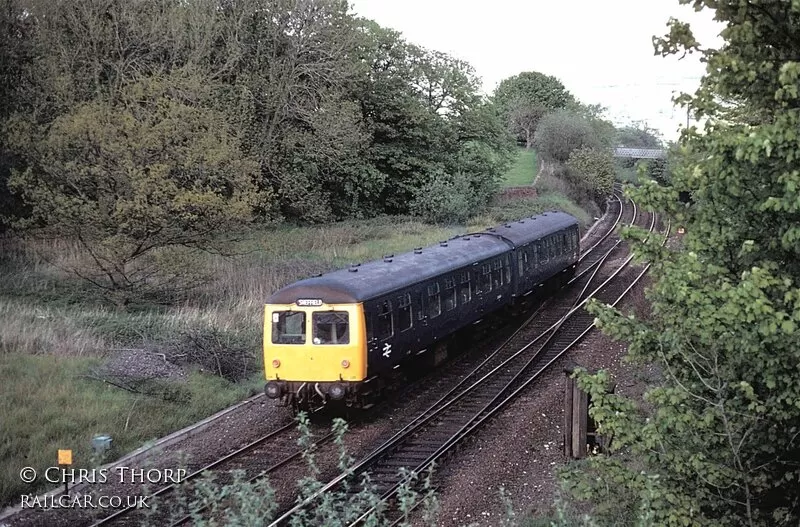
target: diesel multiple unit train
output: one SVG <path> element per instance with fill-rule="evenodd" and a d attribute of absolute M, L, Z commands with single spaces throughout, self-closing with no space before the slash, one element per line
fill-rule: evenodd
<path fill-rule="evenodd" d="M 438 365 L 446 358 L 448 338 L 460 330 L 479 321 L 491 313 L 511 306 L 545 286 L 564 283 L 574 274 L 579 254 L 579 227 L 576 218 L 561 212 L 550 212 L 476 233 L 456 237 L 433 246 L 353 266 L 296 282 L 277 291 L 266 304 L 263 347 L 267 396 L 298 408 L 305 408 L 318 402 L 340 401 L 348 405 L 362 406 L 399 367 L 426 368 Z"/>

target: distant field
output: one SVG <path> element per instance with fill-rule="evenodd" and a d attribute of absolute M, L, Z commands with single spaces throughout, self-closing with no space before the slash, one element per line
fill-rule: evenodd
<path fill-rule="evenodd" d="M 531 149 L 530 150 L 523 147 L 519 147 L 517 157 L 514 163 L 505 175 L 502 184 L 505 186 L 518 186 L 531 185 L 536 174 L 538 167 L 537 156 L 535 151 Z"/>

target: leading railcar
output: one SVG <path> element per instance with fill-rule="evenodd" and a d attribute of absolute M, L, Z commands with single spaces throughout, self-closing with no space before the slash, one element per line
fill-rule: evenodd
<path fill-rule="evenodd" d="M 565 283 L 574 273 L 579 253 L 579 227 L 576 218 L 562 212 L 550 212 L 476 233 L 459 236 L 432 246 L 335 271 L 288 285 L 274 294 L 265 306 L 264 341 L 263 347 L 267 396 L 301 409 L 317 402 L 337 401 L 358 406 L 369 404 L 370 396 L 381 389 L 392 371 L 402 366 L 431 367 L 438 365 L 447 357 L 447 337 L 495 312 L 512 305 L 546 285 Z"/>

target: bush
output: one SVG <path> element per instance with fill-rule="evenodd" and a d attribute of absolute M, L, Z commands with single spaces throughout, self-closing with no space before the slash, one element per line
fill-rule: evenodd
<path fill-rule="evenodd" d="M 575 150 L 571 153 L 567 162 L 567 167 L 583 180 L 582 182 L 593 192 L 595 196 L 606 196 L 611 192 L 613 185 L 615 173 L 615 167 L 613 158 L 609 152 L 585 147 Z"/>
<path fill-rule="evenodd" d="M 438 174 L 417 191 L 416 195 L 410 206 L 411 212 L 430 223 L 447 224 L 463 223 L 474 213 L 478 203 L 477 194 L 466 179 L 458 176 L 452 177 L 445 174 Z"/>
<path fill-rule="evenodd" d="M 574 150 L 585 147 L 595 149 L 601 148 L 601 142 L 595 130 L 587 120 L 568 111 L 561 111 L 549 114 L 542 118 L 538 126 L 534 140 L 534 145 L 544 161 L 566 163 Z"/>
<path fill-rule="evenodd" d="M 585 179 L 577 172 L 564 165 L 556 165 L 552 171 L 540 175 L 536 182 L 535 187 L 540 195 L 551 194 L 559 194 L 565 196 L 593 214 L 598 210 L 594 194 L 589 187 Z"/>

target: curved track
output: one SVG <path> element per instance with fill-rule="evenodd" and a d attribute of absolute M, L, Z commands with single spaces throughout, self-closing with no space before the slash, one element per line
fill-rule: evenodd
<path fill-rule="evenodd" d="M 606 215 L 611 226 L 590 247 L 581 253 L 577 275 L 569 282 L 572 287 L 564 288 L 562 297 L 548 300 L 530 317 L 521 324 L 504 342 L 476 367 L 468 362 L 453 372 L 462 380 L 438 400 L 436 404 L 415 418 L 394 436 L 407 434 L 409 430 L 415 430 L 438 415 L 433 409 L 453 405 L 465 397 L 459 391 L 473 381 L 489 375 L 498 369 L 508 364 L 510 346 L 522 331 L 532 326 L 542 328 L 544 332 L 533 329 L 538 335 L 535 341 L 551 330 L 558 317 L 554 318 L 552 313 L 569 311 L 579 304 L 604 262 L 621 246 L 618 237 L 612 235 L 620 223 L 633 224 L 636 218 L 635 204 L 625 215 L 625 208 L 619 195 L 615 194 L 609 201 L 609 209 Z M 303 453 L 297 445 L 298 433 L 296 423 L 291 422 L 189 474 L 184 481 L 194 480 L 202 474 L 212 472 L 217 475 L 216 482 L 225 483 L 231 479 L 231 470 L 246 469 L 249 482 L 266 476 L 279 477 L 279 470 L 300 459 Z M 128 508 L 119 510 L 92 525 L 141 525 L 141 510 Z M 177 488 L 174 484 L 161 488 L 150 496 L 168 500 Z M 333 434 L 318 428 L 314 431 L 322 434 L 315 444 L 320 445 L 332 440 Z M 191 516 L 185 515 L 170 524 L 175 525 L 185 524 L 191 520 Z M 396 476 L 396 468 L 391 472 Z"/>
<path fill-rule="evenodd" d="M 520 348 L 508 345 L 514 341 L 513 335 L 458 384 L 429 408 L 348 471 L 334 478 L 317 493 L 284 513 L 270 525 L 275 526 L 282 525 L 303 508 L 310 505 L 325 493 L 340 488 L 345 481 L 367 474 L 384 501 L 392 498 L 403 483 L 403 479 L 397 472 L 402 468 L 409 472 L 420 473 L 447 453 L 499 411 L 535 380 L 559 357 L 577 343 L 593 326 L 593 317 L 581 309 L 590 297 L 614 305 L 626 294 L 643 273 L 631 281 L 617 279 L 633 258 L 629 256 L 615 269 L 588 296 L 584 294 L 601 267 L 620 246 L 621 242 L 605 237 L 592 247 L 595 256 L 590 259 L 583 256 L 581 260 L 587 262 L 573 282 L 586 280 L 582 287 L 572 287 L 567 297 L 573 297 L 566 312 Z M 653 231 L 657 219 L 651 215 L 643 221 Z M 636 222 L 636 210 L 633 206 L 631 224 Z M 360 519 L 365 520 L 373 510 L 368 510 Z M 552 308 L 539 313 L 550 313 L 560 311 Z M 548 317 L 541 317 L 536 320 L 538 326 Z"/>

